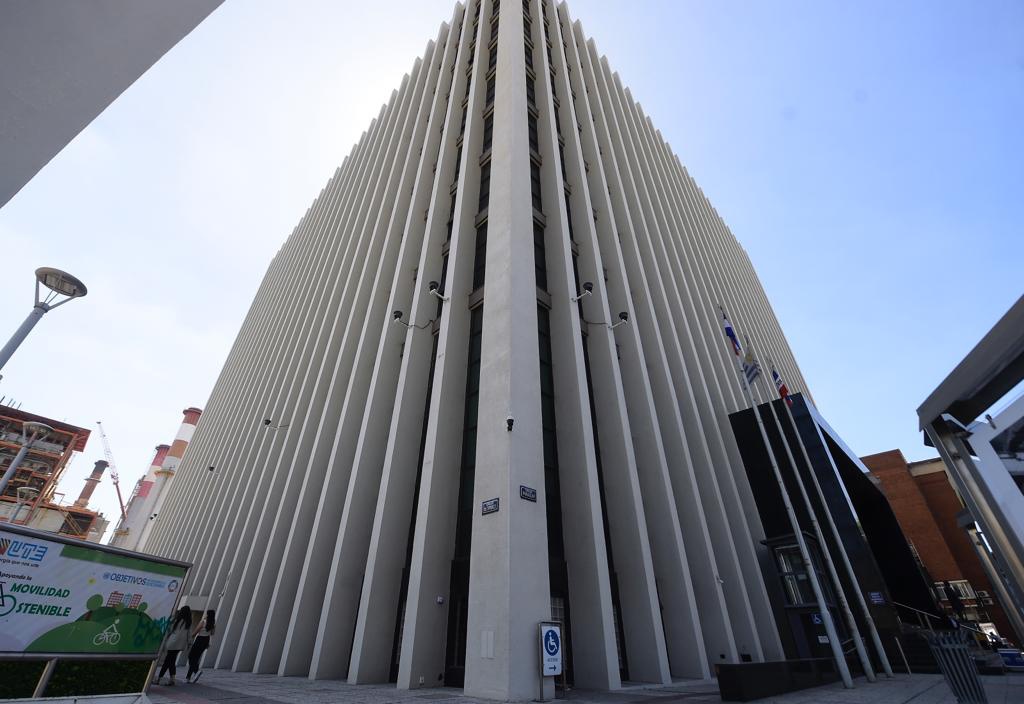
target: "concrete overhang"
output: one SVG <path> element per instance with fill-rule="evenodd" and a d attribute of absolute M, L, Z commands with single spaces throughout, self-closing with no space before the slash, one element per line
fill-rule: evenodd
<path fill-rule="evenodd" d="M 922 430 L 943 414 L 948 414 L 966 426 L 1002 397 L 1024 378 L 1024 297 L 1023 295 L 928 397 L 918 409 L 919 425 Z"/>

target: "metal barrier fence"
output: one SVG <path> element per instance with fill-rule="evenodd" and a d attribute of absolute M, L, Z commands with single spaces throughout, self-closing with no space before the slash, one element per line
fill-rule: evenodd
<path fill-rule="evenodd" d="M 988 700 L 983 686 L 980 680 L 969 646 L 967 635 L 960 630 L 931 632 L 924 634 L 948 685 L 960 704 L 987 704 Z"/>

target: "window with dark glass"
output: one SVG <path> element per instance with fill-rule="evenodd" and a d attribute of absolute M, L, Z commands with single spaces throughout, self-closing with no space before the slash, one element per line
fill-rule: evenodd
<path fill-rule="evenodd" d="M 496 66 L 497 52 L 497 44 L 489 48 L 488 65 L 488 71 L 494 70 Z"/>
<path fill-rule="evenodd" d="M 529 105 L 535 107 L 536 107 L 536 94 L 535 81 L 531 77 L 527 76 L 526 85 L 526 91 Z"/>
<path fill-rule="evenodd" d="M 540 173 L 540 166 L 531 160 L 531 194 L 533 207 L 538 210 L 542 210 L 541 184 Z"/>
<path fill-rule="evenodd" d="M 494 102 L 496 86 L 496 78 L 493 74 L 487 81 L 485 99 L 485 107 L 490 107 Z"/>
<path fill-rule="evenodd" d="M 544 227 L 535 221 L 533 226 L 535 270 L 536 286 L 542 290 L 547 291 L 547 284 L 546 261 L 544 234 Z"/>
<path fill-rule="evenodd" d="M 534 151 L 539 153 L 538 119 L 532 113 L 528 113 L 528 135 L 530 148 Z"/>
<path fill-rule="evenodd" d="M 493 136 L 493 112 L 485 118 L 484 123 L 482 145 L 482 151 L 485 152 L 491 149 Z"/>
<path fill-rule="evenodd" d="M 525 57 L 526 65 L 530 71 L 534 69 L 533 57 L 533 53 L 531 45 L 528 42 L 525 46 Z"/>
<path fill-rule="evenodd" d="M 481 167 L 480 185 L 479 194 L 478 211 L 482 211 L 487 208 L 489 197 L 490 171 L 490 163 L 489 161 Z"/>
<path fill-rule="evenodd" d="M 487 223 L 485 222 L 477 227 L 476 234 L 473 276 L 473 291 L 483 286 L 485 278 L 486 253 L 487 231 Z"/>

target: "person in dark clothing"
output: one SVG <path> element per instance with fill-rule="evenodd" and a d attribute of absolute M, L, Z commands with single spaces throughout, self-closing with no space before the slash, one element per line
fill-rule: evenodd
<path fill-rule="evenodd" d="M 189 665 L 186 682 L 195 683 L 202 674 L 199 665 L 203 654 L 209 646 L 211 638 L 215 631 L 215 610 L 207 610 L 204 617 L 197 626 L 193 633 L 194 637 L 193 643 L 188 656 Z"/>

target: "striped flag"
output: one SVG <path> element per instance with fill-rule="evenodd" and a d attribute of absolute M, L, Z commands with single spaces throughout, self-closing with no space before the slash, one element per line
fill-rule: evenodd
<path fill-rule="evenodd" d="M 743 371 L 748 385 L 752 384 L 757 379 L 761 372 L 760 366 L 754 358 L 752 353 L 749 350 L 744 357 L 743 362 Z"/>
<path fill-rule="evenodd" d="M 744 355 L 734 328 L 723 310 L 722 313 L 723 326 L 725 334 L 731 344 L 734 354 L 741 359 L 742 363 L 743 373 L 748 385 L 752 384 L 758 377 L 761 371 L 758 364 L 749 351 Z"/>
<path fill-rule="evenodd" d="M 725 334 L 731 342 L 734 353 L 737 356 L 741 356 L 741 347 L 733 327 L 723 310 L 723 322 Z"/>
<path fill-rule="evenodd" d="M 777 371 L 772 367 L 772 376 L 780 397 L 780 398 L 784 399 L 789 406 L 793 406 L 793 401 L 789 396 L 789 392 L 788 388 Z"/>

